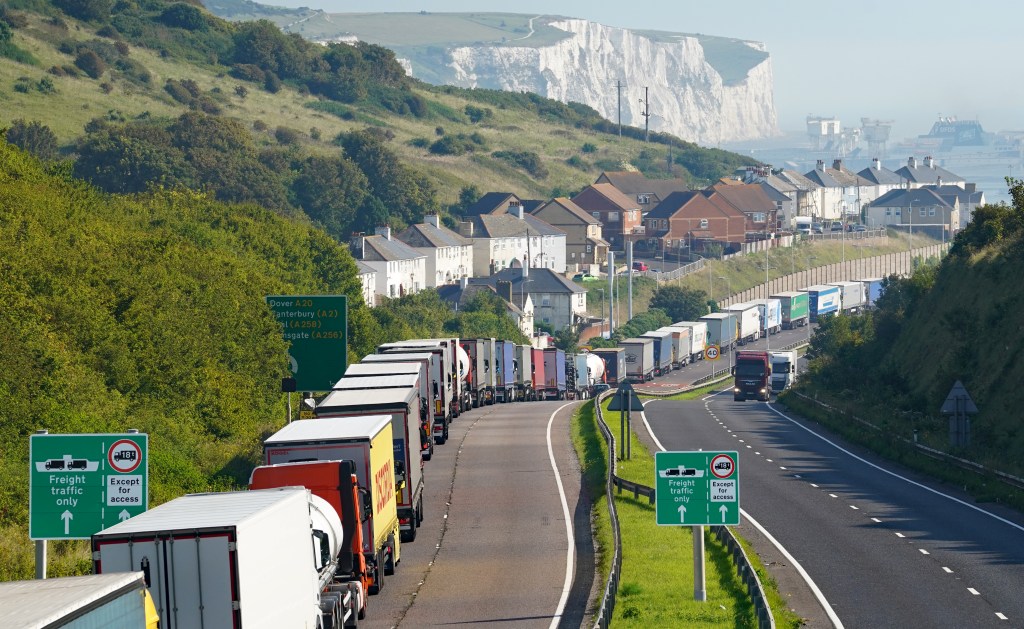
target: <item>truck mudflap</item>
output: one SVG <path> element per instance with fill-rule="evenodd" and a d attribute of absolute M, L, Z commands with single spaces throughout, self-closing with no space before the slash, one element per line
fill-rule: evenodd
<path fill-rule="evenodd" d="M 432 432 L 434 442 L 439 445 L 443 444 L 447 441 L 449 434 L 449 429 L 448 422 L 443 419 L 435 419 Z"/>

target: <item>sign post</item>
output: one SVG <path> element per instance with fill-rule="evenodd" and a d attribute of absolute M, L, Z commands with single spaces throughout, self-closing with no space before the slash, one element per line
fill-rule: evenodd
<path fill-rule="evenodd" d="M 720 452 L 690 451 L 686 452 L 656 452 L 655 457 L 655 488 L 656 524 L 666 526 L 692 526 L 694 558 L 694 599 L 700 601 L 706 600 L 704 576 L 704 550 L 703 525 L 738 525 L 740 520 L 738 458 L 737 451 Z"/>
<path fill-rule="evenodd" d="M 631 409 L 643 410 L 643 405 L 631 384 L 624 380 L 619 386 L 608 407 L 609 411 L 620 410 L 620 448 L 621 454 L 618 460 L 625 460 L 631 458 L 631 440 L 629 436 L 631 432 Z"/>
<path fill-rule="evenodd" d="M 298 391 L 330 391 L 335 383 L 343 376 L 347 365 L 347 297 L 343 295 L 297 295 L 293 296 L 266 296 L 266 302 L 281 325 L 283 338 L 291 344 L 288 355 L 294 382 L 288 384 Z"/>
<path fill-rule="evenodd" d="M 45 540 L 54 539 L 87 539 L 97 532 L 143 512 L 148 508 L 148 435 L 140 433 L 52 435 L 42 431 L 30 436 L 30 488 L 29 527 L 30 539 L 44 542 L 41 551 L 37 543 L 37 578 L 45 578 Z"/>

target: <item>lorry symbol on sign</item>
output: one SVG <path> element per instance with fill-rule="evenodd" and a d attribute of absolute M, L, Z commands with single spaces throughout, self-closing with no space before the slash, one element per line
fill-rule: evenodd
<path fill-rule="evenodd" d="M 127 461 L 129 462 L 137 460 L 137 451 L 131 449 L 117 451 L 113 455 L 113 461 Z"/>
<path fill-rule="evenodd" d="M 699 478 L 703 477 L 704 471 L 692 468 L 688 468 L 685 466 L 677 466 L 679 467 L 662 470 L 659 470 L 659 475 L 664 478 L 675 477 L 690 477 Z"/>
<path fill-rule="evenodd" d="M 85 459 L 75 459 L 71 455 L 65 454 L 62 458 L 36 462 L 36 471 L 41 472 L 64 471 L 85 471 L 90 472 L 95 471 L 99 468 L 99 463 Z"/>
<path fill-rule="evenodd" d="M 717 462 L 715 466 L 715 470 L 722 471 L 726 472 L 731 471 L 732 467 L 731 461 L 726 460 L 722 460 Z"/>

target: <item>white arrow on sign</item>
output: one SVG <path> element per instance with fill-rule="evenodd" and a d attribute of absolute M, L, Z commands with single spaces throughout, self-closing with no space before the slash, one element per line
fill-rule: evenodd
<path fill-rule="evenodd" d="M 64 534 L 69 536 L 69 530 L 70 520 L 73 519 L 73 514 L 69 510 L 65 510 L 60 516 L 64 523 Z"/>
<path fill-rule="evenodd" d="M 119 519 L 120 521 L 124 521 L 130 518 L 131 517 L 130 513 L 126 510 L 122 510 L 119 514 Z"/>
<path fill-rule="evenodd" d="M 680 505 L 678 509 L 680 516 L 680 521 L 681 523 L 685 523 L 685 517 L 686 509 L 684 505 Z"/>
<path fill-rule="evenodd" d="M 722 523 L 726 522 L 727 512 L 728 514 L 728 509 L 726 505 L 721 505 L 719 509 L 720 512 L 722 517 Z"/>

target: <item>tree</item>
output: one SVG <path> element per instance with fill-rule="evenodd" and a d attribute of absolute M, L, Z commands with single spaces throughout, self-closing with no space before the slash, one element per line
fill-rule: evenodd
<path fill-rule="evenodd" d="M 100 56 L 95 52 L 91 50 L 84 50 L 75 58 L 75 65 L 93 79 L 97 79 L 106 71 L 106 64 Z"/>
<path fill-rule="evenodd" d="M 47 126 L 38 121 L 26 122 L 23 118 L 12 122 L 11 127 L 7 130 L 6 137 L 8 142 L 31 153 L 42 160 L 51 160 L 56 159 L 58 152 L 57 138 L 54 132 Z"/>
<path fill-rule="evenodd" d="M 672 321 L 692 321 L 707 313 L 707 305 L 708 297 L 705 291 L 691 288 L 670 285 L 657 288 L 650 303 L 650 307 L 663 309 Z"/>
<path fill-rule="evenodd" d="M 73 17 L 88 21 L 95 20 L 103 20 L 109 18 L 114 4 L 114 0 L 54 0 L 54 4 L 65 13 Z"/>

